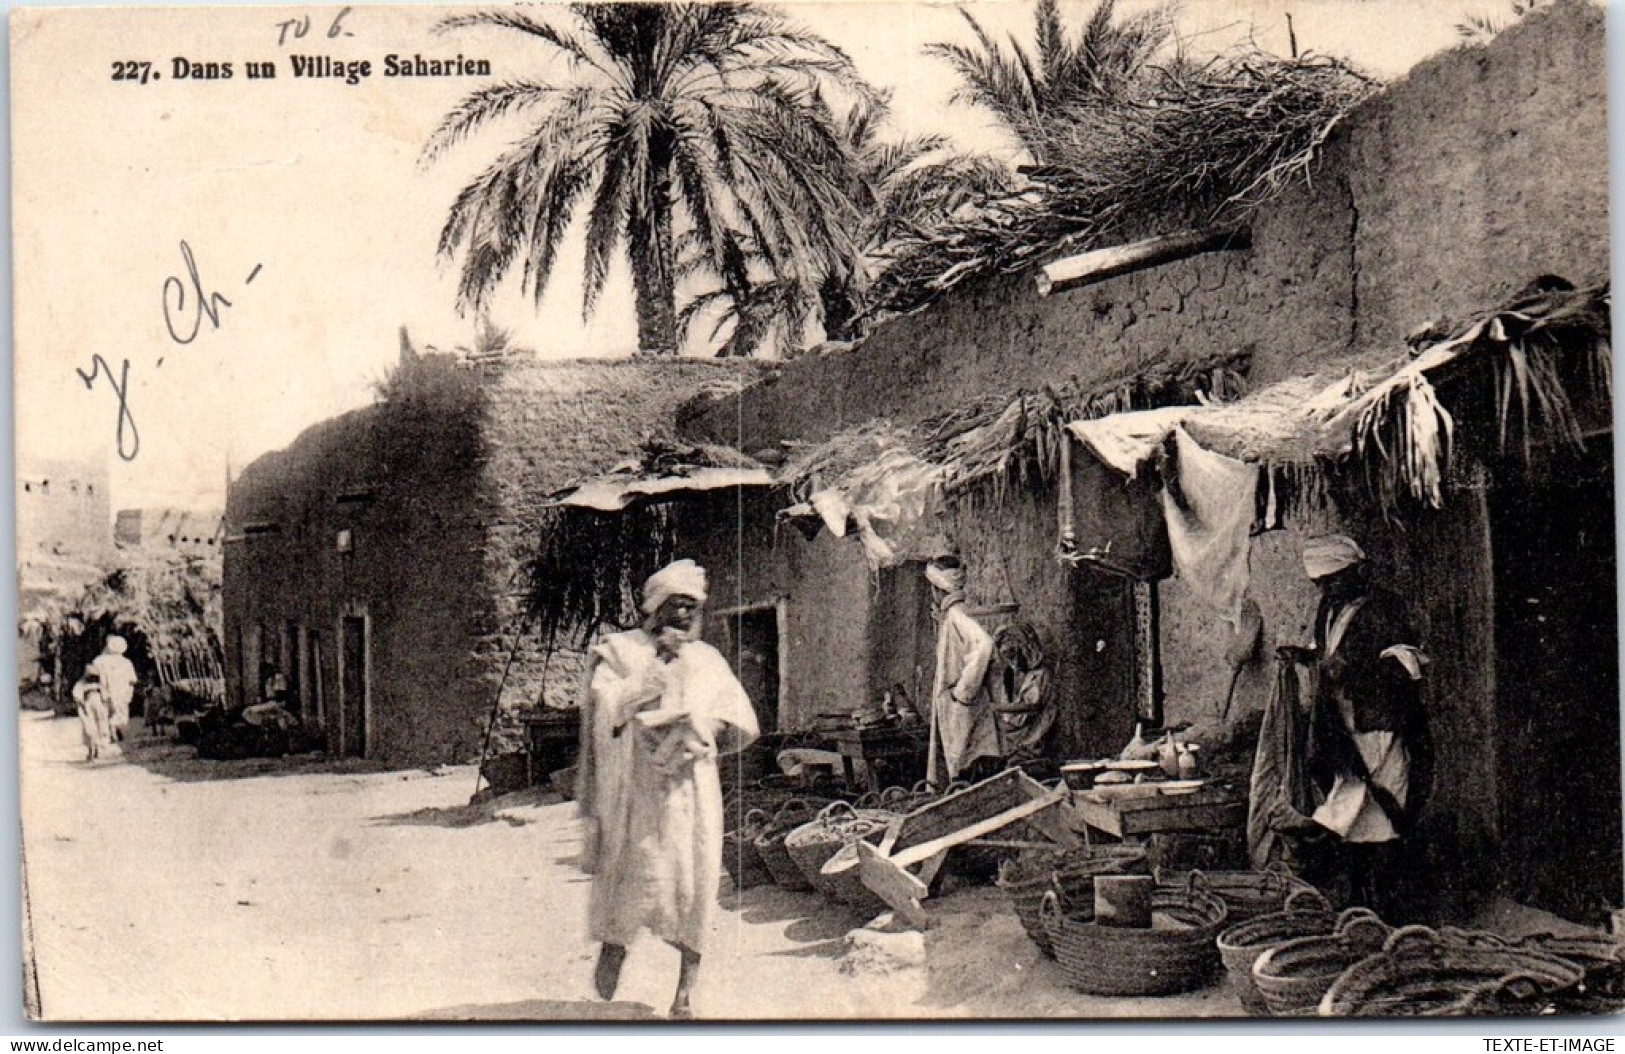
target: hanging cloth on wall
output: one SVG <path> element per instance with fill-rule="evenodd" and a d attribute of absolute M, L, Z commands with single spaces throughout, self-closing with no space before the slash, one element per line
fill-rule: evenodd
<path fill-rule="evenodd" d="M 1247 829 L 1249 858 L 1254 869 L 1263 870 L 1282 856 L 1281 831 L 1305 826 L 1315 804 L 1307 762 L 1307 724 L 1300 706 L 1299 670 L 1292 660 L 1278 659 L 1276 677 L 1262 719 L 1250 784 Z"/>
<path fill-rule="evenodd" d="M 1232 626 L 1237 625 L 1249 579 L 1249 558 L 1259 476 L 1258 466 L 1219 455 L 1202 448 L 1179 427 L 1172 432 L 1173 464 L 1164 474 L 1163 506 L 1175 570 L 1190 589 L 1218 610 Z"/>

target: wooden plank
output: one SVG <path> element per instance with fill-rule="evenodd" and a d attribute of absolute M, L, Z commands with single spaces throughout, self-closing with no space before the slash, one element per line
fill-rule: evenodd
<path fill-rule="evenodd" d="M 1027 819 L 1028 824 L 1062 847 L 1069 848 L 1076 846 L 1080 841 L 1059 809 L 1046 810 Z M 1040 798 L 1051 792 L 1044 786 L 1023 772 L 1017 784 L 1018 790 L 1030 799 Z M 1062 791 L 1063 799 L 1068 795 L 1064 785 L 1057 790 Z"/>
<path fill-rule="evenodd" d="M 909 873 L 893 859 L 882 856 L 876 848 L 863 841 L 858 841 L 857 848 L 861 881 L 865 886 L 877 895 L 900 917 L 919 930 L 929 929 L 933 922 L 919 902 L 928 896 L 928 884 Z"/>
<path fill-rule="evenodd" d="M 1031 800 L 993 816 L 922 844 L 904 849 L 890 859 L 900 867 L 905 867 L 925 860 L 937 853 L 990 833 L 1017 821 L 1031 817 L 1060 803 L 1065 797 L 1065 789 L 1057 788 L 1040 798 Z"/>
<path fill-rule="evenodd" d="M 1090 827 L 1120 839 L 1123 835 L 1123 827 L 1120 814 L 1107 804 L 1090 800 L 1080 795 L 1072 795 L 1069 807 L 1075 818 Z"/>
<path fill-rule="evenodd" d="M 920 881 L 929 887 L 948 857 L 948 850 L 944 850 L 923 862 L 916 875 Z"/>
<path fill-rule="evenodd" d="M 1242 802 L 1177 810 L 1138 812 L 1121 817 L 1123 834 L 1128 836 L 1173 831 L 1221 830 L 1246 827 L 1246 807 Z"/>
<path fill-rule="evenodd" d="M 1124 814 L 1138 811 L 1235 803 L 1246 800 L 1244 795 L 1222 784 L 1215 784 L 1184 794 L 1169 795 L 1163 794 L 1153 794 L 1140 797 L 1127 797 L 1107 801 L 1109 806 Z M 1078 796 L 1086 797 L 1088 792 L 1083 792 Z"/>
<path fill-rule="evenodd" d="M 1058 260 L 1042 268 L 1034 280 L 1040 297 L 1208 252 L 1245 250 L 1251 247 L 1250 229 L 1245 226 L 1231 226 L 1176 233 L 1084 253 Z"/>

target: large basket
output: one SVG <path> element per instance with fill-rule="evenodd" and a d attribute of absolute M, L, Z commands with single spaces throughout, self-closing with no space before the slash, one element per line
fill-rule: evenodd
<path fill-rule="evenodd" d="M 1567 1013 L 1615 1013 L 1625 1007 L 1625 940 L 1601 933 L 1562 937 L 1549 934 L 1540 934 L 1524 939 L 1519 945 L 1562 957 L 1579 965 L 1585 973 L 1581 982 L 1573 988 L 1556 994 L 1555 1001 L 1557 1010 Z"/>
<path fill-rule="evenodd" d="M 1270 1016 L 1270 1010 L 1252 977 L 1252 967 L 1259 957 L 1272 948 L 1290 940 L 1330 934 L 1335 928 L 1337 917 L 1323 896 L 1314 890 L 1297 890 L 1289 896 L 1284 911 L 1256 916 L 1248 920 L 1230 925 L 1217 939 L 1217 947 L 1231 982 L 1248 1014 L 1261 1017 Z"/>
<path fill-rule="evenodd" d="M 737 891 L 774 882 L 774 876 L 764 863 L 754 843 L 756 839 L 767 827 L 771 819 L 762 809 L 752 809 L 747 812 L 738 828 L 723 833 L 723 863 Z"/>
<path fill-rule="evenodd" d="M 1181 886 L 1198 881 L 1205 890 L 1224 900 L 1232 925 L 1263 915 L 1284 911 L 1288 899 L 1293 893 L 1302 891 L 1315 892 L 1314 887 L 1278 867 L 1262 871 L 1156 871 L 1158 885 Z"/>
<path fill-rule="evenodd" d="M 1355 963 L 1381 949 L 1392 930 L 1373 913 L 1365 908 L 1351 908 L 1340 914 L 1331 934 L 1288 940 L 1261 954 L 1252 966 L 1252 980 L 1273 1017 L 1314 1016 L 1325 993 L 1342 973 Z"/>
<path fill-rule="evenodd" d="M 1157 887 L 1153 893 L 1153 928 L 1143 929 L 1102 926 L 1093 922 L 1092 909 L 1063 911 L 1055 893 L 1046 894 L 1039 909 L 1055 954 L 1068 984 L 1078 991 L 1102 996 L 1143 996 L 1171 994 L 1200 988 L 1211 979 L 1219 963 L 1214 941 L 1226 922 L 1226 906 L 1215 896 L 1197 888 Z"/>
<path fill-rule="evenodd" d="M 1146 854 L 1142 846 L 1100 845 L 1068 849 L 1022 850 L 1018 856 L 1001 864 L 996 884 L 1005 891 L 1024 930 L 1045 957 L 1054 958 L 1054 951 L 1040 915 L 1044 895 L 1052 890 L 1059 892 L 1062 910 L 1087 907 L 1092 912 L 1093 884 L 1096 875 L 1148 873 Z"/>
<path fill-rule="evenodd" d="M 1332 984 L 1319 1005 L 1321 1016 L 1442 1016 L 1536 1014 L 1553 1008 L 1552 995 L 1580 984 L 1585 972 L 1577 963 L 1527 946 L 1511 945 L 1492 937 L 1468 943 L 1459 935 L 1441 934 L 1422 926 L 1408 926 L 1394 931 L 1379 951 L 1350 966 Z"/>
<path fill-rule="evenodd" d="M 753 843 L 762 862 L 778 886 L 789 891 L 810 891 L 813 887 L 807 880 L 784 845 L 785 838 L 793 831 L 813 818 L 825 803 L 804 799 L 791 799 L 780 806 L 767 826 L 755 839 Z"/>
<path fill-rule="evenodd" d="M 878 845 L 896 814 L 881 809 L 857 808 L 843 801 L 829 803 L 813 820 L 798 827 L 784 838 L 784 847 L 811 887 L 831 899 L 877 913 L 887 910 L 886 903 L 862 884 L 860 868 L 847 868 L 835 874 L 825 874 L 823 865 L 847 845 L 862 839 Z"/>

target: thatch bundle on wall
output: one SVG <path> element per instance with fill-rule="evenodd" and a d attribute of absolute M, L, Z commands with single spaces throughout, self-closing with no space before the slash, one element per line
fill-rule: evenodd
<path fill-rule="evenodd" d="M 1074 121 L 1046 125 L 1045 156 L 1057 159 L 1018 192 L 962 212 L 944 225 L 893 242 L 885 268 L 871 291 L 869 314 L 906 313 L 922 308 L 963 282 L 991 275 L 1023 272 L 1054 258 L 1118 242 L 1153 216 L 1206 223 L 1239 217 L 1309 171 L 1318 151 L 1345 112 L 1375 92 L 1378 84 L 1334 59 L 1313 56 L 1289 60 L 1250 50 L 1198 66 L 1176 61 L 1156 71 L 1157 82 L 1148 102 L 1088 109 Z"/>

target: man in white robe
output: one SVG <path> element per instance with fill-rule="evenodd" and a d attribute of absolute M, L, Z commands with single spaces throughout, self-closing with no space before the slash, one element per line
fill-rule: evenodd
<path fill-rule="evenodd" d="M 102 748 L 108 740 L 107 723 L 107 709 L 105 691 L 94 668 L 87 668 L 82 677 L 75 685 L 71 692 L 80 722 L 87 763 L 96 761 L 100 756 Z"/>
<path fill-rule="evenodd" d="M 924 574 L 938 592 L 939 625 L 932 712 L 931 744 L 926 777 L 934 787 L 953 780 L 980 758 L 1001 758 L 996 716 L 986 684 L 988 667 L 995 651 L 992 636 L 964 608 L 965 571 L 956 557 L 946 557 L 930 562 Z"/>
<path fill-rule="evenodd" d="M 722 865 L 723 805 L 716 755 L 742 749 L 758 736 L 758 723 L 750 701 L 722 655 L 698 639 L 700 607 L 706 597 L 706 574 L 691 560 L 680 560 L 657 572 L 644 584 L 642 627 L 607 637 L 593 649 L 582 723 L 582 747 L 577 779 L 578 800 L 586 825 L 583 867 L 595 876 L 589 906 L 589 932 L 601 945 L 594 983 L 601 998 L 613 999 L 630 941 L 644 928 L 676 947 L 683 957 L 671 1017 L 690 1017 L 690 996 L 716 906 Z"/>
<path fill-rule="evenodd" d="M 107 638 L 103 651 L 90 665 L 97 673 L 106 698 L 108 727 L 111 740 L 121 743 L 124 739 L 135 687 L 138 679 L 134 666 L 126 656 L 127 643 L 121 636 L 113 635 Z"/>

